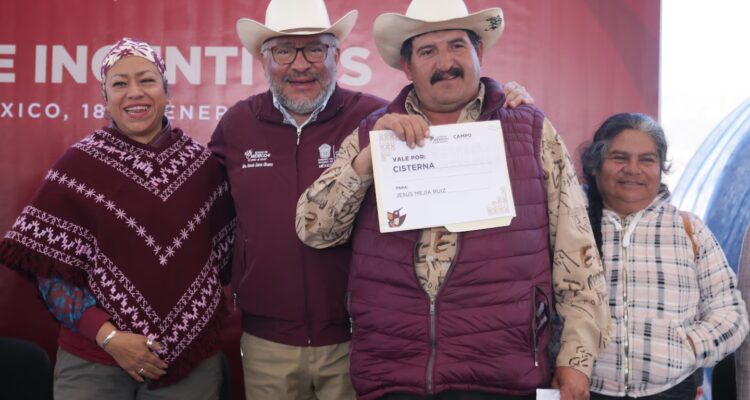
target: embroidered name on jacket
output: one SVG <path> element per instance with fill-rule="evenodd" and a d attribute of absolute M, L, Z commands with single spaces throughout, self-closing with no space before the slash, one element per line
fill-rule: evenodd
<path fill-rule="evenodd" d="M 242 168 L 262 168 L 273 167 L 274 164 L 272 162 L 268 162 L 271 156 L 270 152 L 266 150 L 255 150 L 249 149 L 243 152 L 247 162 L 242 164 Z"/>

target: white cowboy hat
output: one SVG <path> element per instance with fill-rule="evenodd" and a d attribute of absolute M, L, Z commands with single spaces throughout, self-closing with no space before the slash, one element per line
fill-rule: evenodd
<path fill-rule="evenodd" d="M 331 25 L 324 0 L 271 0 L 266 10 L 265 25 L 253 20 L 246 18 L 239 19 L 236 24 L 236 31 L 245 48 L 256 57 L 260 55 L 262 44 L 270 38 L 289 35 L 311 35 L 327 33 L 333 34 L 339 41 L 343 41 L 354 27 L 358 14 L 357 10 L 353 10 Z"/>
<path fill-rule="evenodd" d="M 463 0 L 412 0 L 405 14 L 389 13 L 379 15 L 376 19 L 373 26 L 374 39 L 380 55 L 387 64 L 397 69 L 401 69 L 400 62 L 400 52 L 403 42 L 413 37 L 426 33 L 435 31 L 456 29 L 473 31 L 479 35 L 483 43 L 484 49 L 489 49 L 502 34 L 504 27 L 503 11 L 498 7 L 490 8 L 470 15 Z"/>

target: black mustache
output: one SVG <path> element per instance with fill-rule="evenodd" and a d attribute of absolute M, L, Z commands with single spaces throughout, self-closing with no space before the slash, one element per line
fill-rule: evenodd
<path fill-rule="evenodd" d="M 442 80 L 448 79 L 453 77 L 457 77 L 464 78 L 464 70 L 459 67 L 453 67 L 446 71 L 436 71 L 431 77 L 430 84 L 434 84 Z"/>

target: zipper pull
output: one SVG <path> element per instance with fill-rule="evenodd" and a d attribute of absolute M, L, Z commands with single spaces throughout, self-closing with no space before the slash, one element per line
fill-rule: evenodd
<path fill-rule="evenodd" d="M 537 293 L 534 288 L 531 293 L 532 308 L 534 307 L 531 318 L 532 320 L 531 322 L 533 347 L 533 351 L 534 367 L 538 367 L 538 326 L 537 322 L 538 322 L 539 309 L 535 306 L 537 303 L 536 299 Z"/>
<path fill-rule="evenodd" d="M 297 128 L 297 136 L 296 145 L 299 146 L 301 134 L 301 127 L 299 128 Z"/>
<path fill-rule="evenodd" d="M 232 294 L 233 300 L 233 311 L 236 312 L 237 310 L 237 297 L 238 297 L 236 292 L 233 292 L 233 296 Z"/>

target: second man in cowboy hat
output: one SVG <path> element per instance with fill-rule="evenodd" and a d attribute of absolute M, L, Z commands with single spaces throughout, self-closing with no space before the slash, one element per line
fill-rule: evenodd
<path fill-rule="evenodd" d="M 323 0 L 272 0 L 268 6 L 264 24 L 248 19 L 240 19 L 236 26 L 239 38 L 251 54 L 262 62 L 270 90 L 241 100 L 228 110 L 215 129 L 209 147 L 226 168 L 239 221 L 233 255 L 232 286 L 236 307 L 241 308 L 243 332 L 241 342 L 246 399 L 354 399 L 348 364 L 350 328 L 344 302 L 350 248 L 338 248 L 321 251 L 304 246 L 296 237 L 294 227 L 295 204 L 299 194 L 331 164 L 342 140 L 364 116 L 383 106 L 384 100 L 338 87 L 335 80 L 340 51 L 339 45 L 354 27 L 358 12 L 353 10 L 331 25 Z"/>
<path fill-rule="evenodd" d="M 360 399 L 534 399 L 535 388 L 559 387 L 562 400 L 588 399 L 588 383 L 593 361 L 608 340 L 610 324 L 601 264 L 597 256 L 581 190 L 564 143 L 540 110 L 527 104 L 511 110 L 501 108 L 505 98 L 498 82 L 480 75 L 481 56 L 499 39 L 505 23 L 500 8 L 469 14 L 462 0 L 413 0 L 405 15 L 389 13 L 377 17 L 374 26 L 375 41 L 382 58 L 412 81 L 386 108 L 370 116 L 344 142 L 338 159 L 299 199 L 296 232 L 305 243 L 321 249 L 344 243 L 353 235 L 348 303 L 353 325 L 351 368 L 352 381 Z M 509 226 L 456 234 L 442 227 L 383 234 L 378 229 L 368 131 L 390 128 L 411 145 L 422 145 L 429 125 L 460 123 L 498 119 L 502 125 L 512 189 L 518 215 Z M 546 350 L 550 342 L 552 306 L 563 321 L 559 354 L 551 361 Z"/>

